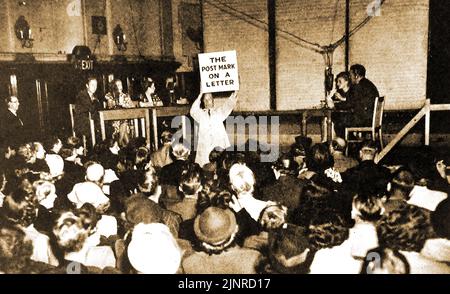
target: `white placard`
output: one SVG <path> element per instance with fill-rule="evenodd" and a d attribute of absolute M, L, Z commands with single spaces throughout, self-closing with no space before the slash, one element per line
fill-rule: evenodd
<path fill-rule="evenodd" d="M 237 59 L 236 50 L 231 51 L 227 51 L 198 54 L 201 83 L 201 88 L 204 93 L 222 92 L 239 90 L 239 81 Z"/>

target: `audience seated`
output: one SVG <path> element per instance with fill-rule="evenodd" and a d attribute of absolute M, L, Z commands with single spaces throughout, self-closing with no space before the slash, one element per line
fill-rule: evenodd
<path fill-rule="evenodd" d="M 209 154 L 209 163 L 201 168 L 190 159 L 190 149 L 181 144 L 171 144 L 170 134 L 166 131 L 162 148 L 151 155 L 145 138 L 134 138 L 120 147 L 116 139 L 104 140 L 85 153 L 81 140 L 75 137 L 63 138 L 46 138 L 43 145 L 36 141 L 2 149 L 0 164 L 0 273 L 127 273 L 188 274 L 313 273 L 391 274 L 420 273 L 450 273 L 448 182 L 446 178 L 446 166 L 442 158 L 426 148 L 411 161 L 402 162 L 399 168 L 389 168 L 373 163 L 378 148 L 371 140 L 362 144 L 359 163 L 343 155 L 345 143 L 336 139 L 331 146 L 324 144 L 313 145 L 310 138 L 299 136 L 289 150 L 273 162 L 261 162 L 265 149 L 257 142 L 247 141 L 245 151 L 223 150 L 219 148 Z M 261 148 L 246 150 L 254 143 Z"/>

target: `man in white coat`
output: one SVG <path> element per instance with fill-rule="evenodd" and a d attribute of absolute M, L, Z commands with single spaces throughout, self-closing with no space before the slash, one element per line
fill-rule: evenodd
<path fill-rule="evenodd" d="M 191 117 L 198 123 L 198 143 L 197 145 L 195 162 L 202 166 L 209 162 L 209 154 L 216 146 L 225 149 L 231 145 L 223 122 L 225 121 L 232 111 L 237 101 L 237 92 L 235 90 L 223 105 L 219 107 L 215 107 L 214 103 L 214 99 L 211 93 L 203 93 L 201 92 L 191 107 L 190 112 Z"/>

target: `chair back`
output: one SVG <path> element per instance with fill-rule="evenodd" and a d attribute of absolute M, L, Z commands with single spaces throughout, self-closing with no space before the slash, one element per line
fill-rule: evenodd
<path fill-rule="evenodd" d="M 372 126 L 372 132 L 373 138 L 375 138 L 377 133 L 378 133 L 382 126 L 382 122 L 384 107 L 385 101 L 384 97 L 377 97 L 376 99 L 375 97 L 374 108 Z"/>
<path fill-rule="evenodd" d="M 75 125 L 74 116 L 75 104 L 69 104 L 69 110 L 71 122 L 72 134 L 72 136 L 75 136 Z"/>

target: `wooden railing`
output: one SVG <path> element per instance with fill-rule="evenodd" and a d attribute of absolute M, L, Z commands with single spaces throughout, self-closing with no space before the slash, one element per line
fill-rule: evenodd
<path fill-rule="evenodd" d="M 425 135 L 425 145 L 429 145 L 430 141 L 430 119 L 431 111 L 450 111 L 450 104 L 436 104 L 432 105 L 429 98 L 425 102 L 425 104 L 419 111 L 400 131 L 385 147 L 377 156 L 375 159 L 376 164 L 383 159 L 394 147 L 397 143 L 401 141 L 408 132 L 425 116 L 425 127 L 424 131 Z"/>

